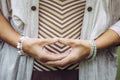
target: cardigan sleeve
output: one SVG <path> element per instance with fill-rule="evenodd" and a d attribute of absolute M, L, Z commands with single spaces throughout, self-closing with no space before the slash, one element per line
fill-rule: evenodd
<path fill-rule="evenodd" d="M 115 24 L 110 27 L 110 29 L 114 30 L 117 34 L 118 32 L 119 37 L 120 35 L 120 19 L 119 21 L 115 23 Z"/>

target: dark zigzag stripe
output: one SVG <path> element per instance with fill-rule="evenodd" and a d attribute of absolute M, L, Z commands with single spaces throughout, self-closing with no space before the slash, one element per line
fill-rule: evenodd
<path fill-rule="evenodd" d="M 42 16 L 40 17 L 42 18 L 54 25 L 61 30 L 62 29 L 64 29 L 64 28 L 62 28 L 57 25 L 51 21 L 46 18 Z M 60 34 L 65 34 L 63 33 L 62 33 L 54 28 L 52 26 L 51 28 L 55 31 L 56 31 Z M 40 19 L 39 18 L 40 22 L 41 22 L 50 27 L 50 25 L 49 25 L 42 20 Z M 65 29 L 67 26 L 70 25 L 69 23 L 66 27 L 65 25 Z M 82 18 L 84 16 L 82 15 L 80 18 Z M 78 16 L 73 16 L 76 17 Z M 83 14 L 82 12 L 81 14 Z M 82 22 L 81 20 L 80 22 Z M 41 25 L 40 23 L 39 25 Z M 64 32 L 66 32 L 65 30 Z M 50 18 L 51 18 L 51 17 L 50 16 Z M 79 17 L 78 18 L 79 20 Z M 53 18 L 52 17 L 52 19 L 53 19 Z M 70 28 L 69 27 L 69 29 L 70 29 Z"/>
<path fill-rule="evenodd" d="M 77 6 L 71 9 L 64 13 L 61 13 L 57 11 L 48 5 L 45 5 L 41 3 L 40 6 L 43 6 L 49 9 L 50 9 L 56 13 L 61 14 L 59 15 L 64 15 L 72 10 L 74 10 L 78 8 L 81 8 L 82 11 L 85 7 L 84 8 L 84 4 Z M 61 11 L 67 10 L 67 9 L 71 7 L 70 5 L 68 8 L 61 10 L 57 8 L 55 8 Z M 81 3 L 79 3 L 72 5 L 72 6 L 80 4 Z M 38 8 L 41 9 L 41 7 Z M 53 6 L 52 4 L 51 6 Z M 45 9 L 44 8 L 44 10 L 45 10 Z"/>
<path fill-rule="evenodd" d="M 47 30 L 51 33 L 55 35 L 57 37 L 61 37 L 59 36 L 53 32 L 49 31 L 50 30 L 45 27 L 43 27 L 41 24 L 39 25 Z M 63 32 L 63 34 L 71 29 L 70 27 L 67 31 Z M 65 36 L 63 37 L 66 37 L 69 33 L 73 32 L 72 31 L 70 32 Z M 80 27 L 75 27 L 78 29 Z M 77 24 L 74 25 L 78 25 L 79 21 Z M 42 30 L 41 28 L 40 30 Z M 75 31 L 74 29 L 73 31 Z M 81 21 L 82 21 L 82 20 L 81 19 Z M 42 22 L 42 21 L 41 20 L 41 22 Z M 81 24 L 80 23 L 80 25 L 81 25 Z M 57 30 L 57 32 L 58 32 L 58 31 Z M 40 34 L 40 33 L 39 32 L 39 34 Z"/>
<path fill-rule="evenodd" d="M 54 70 L 42 64 L 36 60 L 35 61 L 35 62 L 42 66 L 46 68 L 47 69 L 52 70 Z M 56 68 L 55 67 L 55 69 L 56 69 Z"/>
<path fill-rule="evenodd" d="M 68 69 L 73 66 L 75 67 L 71 68 L 74 69 L 75 69 L 80 66 L 79 65 L 78 62 L 76 66 L 74 66 L 75 64 L 72 64 L 63 69 L 64 70 Z"/>
<path fill-rule="evenodd" d="M 59 17 L 56 15 L 54 13 L 57 13 L 58 14 L 61 15 L 61 16 L 65 14 L 60 13 L 53 9 L 51 9 L 50 7 L 47 6 L 44 6 L 45 8 L 50 9 L 52 10 L 52 12 L 48 11 L 47 10 L 40 7 L 41 10 L 39 12 L 42 12 L 42 10 L 50 14 L 53 15 L 59 19 L 62 20 L 66 19 L 69 16 L 77 12 L 74 12 L 68 15 L 67 17 L 64 17 L 63 19 Z M 69 10 L 69 12 L 67 10 L 66 14 L 69 13 L 70 11 L 78 9 L 80 6 L 74 8 Z M 84 7 L 82 8 L 80 10 L 78 10 L 79 12 L 83 11 L 85 9 Z M 41 14 L 41 13 L 38 13 Z M 53 12 L 55 12 L 53 13 Z M 41 5 L 42 6 L 42 5 Z M 44 14 L 45 14 L 45 13 Z"/>
<path fill-rule="evenodd" d="M 58 49 L 57 49 L 54 47 L 50 45 L 48 46 L 50 47 L 54 50 L 55 50 L 60 53 L 62 53 L 70 49 L 70 47 L 66 48 L 65 50 L 61 51 Z M 46 47 L 47 49 L 49 48 L 47 47 Z M 53 50 L 52 52 L 54 52 Z"/>
<path fill-rule="evenodd" d="M 64 4 L 66 5 L 61 6 L 61 4 L 56 3 L 58 2 L 53 1 L 53 4 L 52 4 L 48 2 L 44 1 L 44 3 L 47 3 L 45 4 L 51 5 L 56 8 L 62 11 L 68 9 L 70 7 L 67 7 L 63 9 L 59 8 L 58 6 L 63 7 L 74 2 L 75 1 L 68 3 Z M 86 1 L 81 1 L 83 2 L 76 2 L 79 4 L 70 5 L 73 6 L 80 4 L 78 5 L 84 4 L 84 6 Z M 56 6 L 54 4 L 54 3 L 58 5 Z"/>
<path fill-rule="evenodd" d="M 61 23 L 57 20 L 56 20 L 52 17 L 49 15 L 48 15 L 45 13 L 41 11 L 40 12 L 39 16 L 42 18 L 42 17 L 46 19 L 46 20 L 50 22 L 56 26 L 57 26 L 61 29 L 64 29 L 60 27 L 56 24 L 42 16 L 43 15 L 50 18 L 58 23 L 62 25 L 64 24 L 78 15 L 80 16 L 81 19 L 83 16 L 84 15 L 79 15 L 85 13 L 83 12 L 85 11 L 80 11 L 82 12 L 78 11 L 74 12 L 73 14 L 80 12 L 78 13 L 80 14 L 75 15 L 71 18 L 63 23 Z M 69 17 L 68 15 L 66 18 Z M 71 13 L 70 17 L 72 15 Z M 53 13 L 53 15 L 54 15 L 54 14 Z M 58 18 L 58 17 L 57 16 L 57 18 Z M 39 18 L 39 20 L 40 20 L 40 19 Z"/>

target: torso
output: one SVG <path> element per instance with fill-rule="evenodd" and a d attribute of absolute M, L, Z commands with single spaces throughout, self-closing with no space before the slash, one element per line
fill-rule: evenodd
<path fill-rule="evenodd" d="M 86 1 L 84 0 L 40 0 L 39 5 L 39 30 L 38 34 L 39 34 L 38 38 L 53 38 L 57 37 L 62 38 L 79 39 L 82 26 L 84 13 L 85 7 L 85 5 Z M 71 64 L 64 67 L 53 67 L 45 65 L 44 65 L 39 61 L 35 60 L 34 63 L 34 69 L 40 71 L 56 71 L 63 70 L 78 70 L 78 64 Z M 45 47 L 47 51 L 57 54 L 61 54 L 66 52 L 70 50 L 71 48 L 71 47 L 64 45 L 58 42 L 57 43 L 50 45 L 49 45 Z"/>

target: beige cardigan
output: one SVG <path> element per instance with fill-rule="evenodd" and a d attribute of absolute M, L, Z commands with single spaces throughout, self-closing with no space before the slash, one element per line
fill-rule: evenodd
<path fill-rule="evenodd" d="M 120 10 L 118 10 L 120 7 L 120 0 L 87 0 L 85 11 L 85 14 L 82 28 L 81 39 L 94 39 L 98 37 L 104 32 L 108 29 L 111 29 L 115 31 L 120 35 L 120 21 L 118 21 L 120 16 Z M 38 36 L 38 12 L 39 0 L 0 0 L 0 7 L 3 14 L 6 18 L 7 19 L 11 17 L 10 22 L 14 29 L 21 34 L 23 34 L 32 38 Z M 17 52 L 17 49 L 8 44 L 3 41 L 1 41 L 0 44 L 0 80 L 29 80 L 31 79 L 33 64 L 33 58 L 32 58 L 28 56 L 19 56 Z M 112 48 L 111 46 L 111 49 L 106 49 L 97 53 L 96 59 L 90 62 L 84 60 L 80 62 L 79 71 L 79 80 L 114 80 L 115 78 L 117 67 L 117 56 L 114 47 Z M 12 14 L 11 12 L 12 10 Z"/>

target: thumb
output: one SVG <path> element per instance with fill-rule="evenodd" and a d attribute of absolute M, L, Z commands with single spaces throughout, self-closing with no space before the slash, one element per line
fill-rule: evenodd
<path fill-rule="evenodd" d="M 75 40 L 73 39 L 61 38 L 60 37 L 59 42 L 60 42 L 65 45 L 72 46 L 75 44 Z"/>
<path fill-rule="evenodd" d="M 53 44 L 58 41 L 58 38 L 48 38 L 46 39 L 42 39 L 40 40 L 40 44 L 44 46 L 49 44 Z"/>

